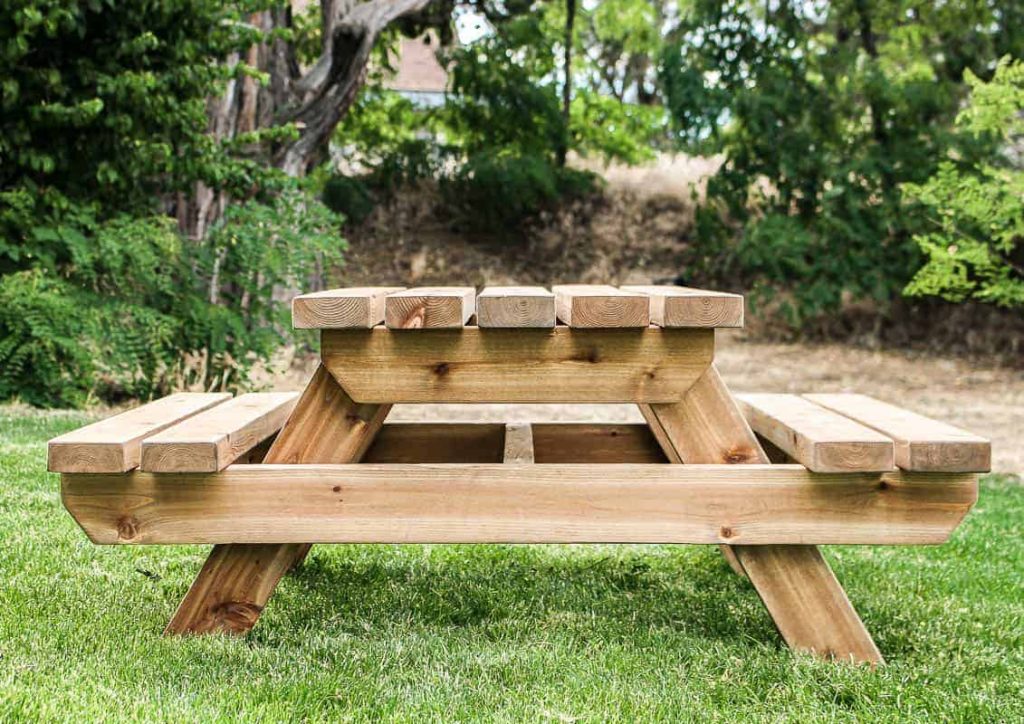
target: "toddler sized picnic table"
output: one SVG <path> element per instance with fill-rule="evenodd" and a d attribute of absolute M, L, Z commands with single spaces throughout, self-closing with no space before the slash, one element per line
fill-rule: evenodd
<path fill-rule="evenodd" d="M 60 472 L 63 504 L 93 542 L 103 544 L 215 544 L 210 556 L 166 629 L 168 633 L 246 632 L 253 626 L 282 576 L 304 558 L 313 543 L 643 543 L 718 544 L 732 567 L 750 580 L 789 647 L 836 659 L 881 662 L 882 656 L 817 546 L 824 544 L 935 544 L 944 542 L 977 500 L 977 473 L 990 469 L 990 443 L 970 433 L 858 394 L 731 394 L 714 366 L 715 328 L 743 326 L 743 299 L 737 295 L 675 287 L 568 286 L 487 288 L 477 295 L 473 287 L 339 289 L 298 296 L 293 303 L 294 326 L 321 330 L 321 363 L 303 393 L 176 394 L 56 438 L 49 445 L 49 469 Z M 383 424 L 393 403 L 636 403 L 648 424 Z"/>

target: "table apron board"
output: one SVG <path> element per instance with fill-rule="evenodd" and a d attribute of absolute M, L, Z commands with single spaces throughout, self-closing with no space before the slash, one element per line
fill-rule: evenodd
<path fill-rule="evenodd" d="M 816 474 L 799 465 L 506 464 L 388 464 L 288 465 L 234 465 L 219 473 L 63 474 L 62 497 L 66 507 L 93 542 L 105 544 L 282 543 L 671 543 L 754 545 L 765 544 L 934 544 L 944 542 L 977 500 L 977 475 L 894 473 Z"/>
<path fill-rule="evenodd" d="M 358 403 L 666 403 L 679 401 L 711 364 L 714 354 L 714 329 L 661 329 L 657 328 L 573 330 L 563 326 L 550 329 L 492 329 L 469 327 L 460 329 L 412 330 L 400 331 L 377 328 L 362 330 L 322 330 L 321 355 L 323 364 L 351 398 Z"/>

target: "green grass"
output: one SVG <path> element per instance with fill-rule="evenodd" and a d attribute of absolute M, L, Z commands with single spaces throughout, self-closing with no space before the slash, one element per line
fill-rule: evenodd
<path fill-rule="evenodd" d="M 91 544 L 60 506 L 57 477 L 45 473 L 45 440 L 86 420 L 78 414 L 0 410 L 0 720 L 432 720 L 436 721 L 837 720 L 1020 721 L 1024 714 L 1024 489 L 1011 476 L 985 478 L 979 504 L 948 545 L 937 547 L 833 547 L 825 551 L 889 663 L 880 669 L 823 663 L 786 650 L 750 586 L 732 573 L 712 546 L 318 546 L 303 569 L 285 581 L 250 637 L 162 638 L 162 629 L 204 558 L 203 547 L 98 547 Z"/>

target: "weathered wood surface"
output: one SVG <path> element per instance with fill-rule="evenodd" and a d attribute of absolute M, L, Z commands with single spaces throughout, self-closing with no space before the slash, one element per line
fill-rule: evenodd
<path fill-rule="evenodd" d="M 476 297 L 477 325 L 484 328 L 550 328 L 555 326 L 556 319 L 554 294 L 541 287 L 487 287 Z"/>
<path fill-rule="evenodd" d="M 714 347 L 714 330 L 572 330 L 563 326 L 548 330 L 511 329 L 496 332 L 471 327 L 460 330 L 439 330 L 426 334 L 402 334 L 379 328 L 364 331 L 323 330 L 321 352 L 324 364 L 354 399 L 365 403 L 491 402 L 574 402 L 587 403 L 670 402 L 678 400 L 711 363 Z"/>
<path fill-rule="evenodd" d="M 499 463 L 503 461 L 505 432 L 505 423 L 389 423 L 383 425 L 366 454 L 362 458 L 363 463 Z"/>
<path fill-rule="evenodd" d="M 397 292 L 386 297 L 385 302 L 385 325 L 391 329 L 428 329 L 461 328 L 468 322 L 475 312 L 475 287 L 420 287 Z"/>
<path fill-rule="evenodd" d="M 292 301 L 292 313 L 293 327 L 305 329 L 358 328 L 370 328 L 384 321 L 384 300 L 387 295 L 404 290 L 404 287 L 359 287 L 334 289 L 297 296 Z"/>
<path fill-rule="evenodd" d="M 650 296 L 650 317 L 652 323 L 665 328 L 689 328 L 693 327 L 728 328 L 741 328 L 744 324 L 744 300 L 741 295 L 686 287 L 649 285 L 629 285 L 620 287 L 624 291 L 642 293 Z"/>
<path fill-rule="evenodd" d="M 975 501 L 977 487 L 974 476 L 923 474 L 815 474 L 800 466 L 594 465 L 274 465 L 235 465 L 217 474 L 63 475 L 64 504 L 96 543 L 429 542 L 612 542 L 765 544 L 769 543 L 918 544 L 943 542 Z"/>
<path fill-rule="evenodd" d="M 988 472 L 991 467 L 991 446 L 988 440 L 953 426 L 867 396 L 858 394 L 806 394 L 805 398 L 818 405 L 834 411 L 887 436 L 895 442 L 895 464 L 905 470 L 927 472 Z"/>
<path fill-rule="evenodd" d="M 69 473 L 119 473 L 134 469 L 139 465 L 141 457 L 141 444 L 144 439 L 179 422 L 230 399 L 232 395 L 225 393 L 177 393 L 54 438 L 48 442 L 48 471 Z"/>
<path fill-rule="evenodd" d="M 810 537 L 794 540 L 767 540 L 768 545 L 751 545 L 750 539 L 723 541 L 722 550 L 729 565 L 749 579 L 771 615 L 783 639 L 792 649 L 871 663 L 883 662 L 872 638 L 829 567 L 813 544 L 828 542 Z M 745 468 L 770 462 L 713 364 L 679 404 L 639 406 L 672 462 L 738 464 Z M 836 514 L 844 497 L 835 488 L 822 487 L 815 498 L 826 515 Z M 977 483 L 971 478 L 957 478 L 966 486 L 964 499 L 953 526 L 957 525 L 977 499 Z M 841 516 L 850 520 L 875 508 L 873 503 L 865 500 L 856 503 Z M 901 477 L 885 473 L 875 485 L 878 494 L 887 494 Z M 918 507 L 911 505 L 907 515 L 912 520 Z M 824 480 L 839 480 L 839 475 L 824 475 Z M 735 534 L 735 528 L 728 527 L 721 534 Z"/>
<path fill-rule="evenodd" d="M 195 634 L 219 631 L 238 634 L 245 633 L 253 627 L 281 578 L 309 553 L 309 541 L 300 539 L 281 541 L 272 539 L 260 542 L 274 545 L 238 545 L 232 540 L 207 542 L 231 544 L 215 546 L 194 583 L 180 604 L 165 632 L 169 634 Z M 321 365 L 304 390 L 291 415 L 264 458 L 266 464 L 357 462 L 372 442 L 390 408 L 386 405 L 360 405 L 352 401 Z M 286 511 L 293 492 L 291 486 L 285 482 L 272 506 Z M 134 524 L 135 515 L 128 510 L 118 521 L 123 533 Z M 156 480 L 174 479 L 177 475 L 144 473 Z M 246 525 L 259 530 L 263 524 L 257 520 L 249 520 Z M 262 465 L 252 465 L 248 469 L 261 469 Z"/>
<path fill-rule="evenodd" d="M 567 423 L 532 423 L 535 462 L 539 464 L 562 463 L 588 463 L 595 464 L 618 463 L 666 463 L 667 459 L 647 425 L 643 424 Z"/>
<path fill-rule="evenodd" d="M 295 392 L 271 393 L 244 394 L 189 418 L 142 441 L 141 469 L 152 472 L 213 472 L 224 469 L 281 429 L 295 405 L 299 395 Z"/>
<path fill-rule="evenodd" d="M 505 433 L 503 463 L 508 464 L 519 465 L 534 464 L 535 460 L 532 429 L 530 423 L 508 423 L 506 427 Z"/>
<path fill-rule="evenodd" d="M 889 471 L 895 469 L 893 441 L 884 435 L 796 395 L 786 394 L 758 393 L 737 395 L 736 399 L 747 421 L 756 433 L 766 439 L 793 459 L 816 472 Z"/>
<path fill-rule="evenodd" d="M 647 327 L 650 323 L 650 297 L 640 293 L 624 291 L 611 286 L 601 285 L 568 284 L 555 286 L 551 289 L 555 293 L 557 316 L 562 322 L 573 328 L 628 328 Z"/>

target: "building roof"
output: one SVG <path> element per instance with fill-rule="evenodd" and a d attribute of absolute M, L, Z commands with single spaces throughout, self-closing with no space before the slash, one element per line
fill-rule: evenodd
<path fill-rule="evenodd" d="M 394 90 L 444 93 L 448 86 L 448 74 L 437 59 L 438 42 L 432 34 L 427 34 L 418 38 L 401 38 L 396 76 L 385 83 L 387 87 Z"/>

